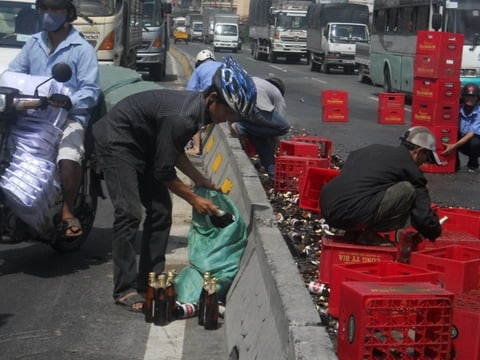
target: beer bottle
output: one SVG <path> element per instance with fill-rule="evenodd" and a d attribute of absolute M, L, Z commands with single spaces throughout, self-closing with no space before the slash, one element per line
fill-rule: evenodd
<path fill-rule="evenodd" d="M 168 307 L 167 317 L 168 321 L 172 321 L 175 320 L 176 316 L 176 294 L 174 284 L 173 282 L 175 274 L 173 270 L 172 271 L 168 271 L 166 287 L 166 292 Z"/>
<path fill-rule="evenodd" d="M 184 319 L 193 317 L 197 315 L 197 309 L 198 307 L 196 303 L 181 303 L 177 301 L 176 304 L 176 319 Z"/>
<path fill-rule="evenodd" d="M 207 330 L 216 330 L 218 327 L 219 307 L 219 303 L 216 290 L 217 282 L 217 278 L 212 278 L 209 283 L 208 292 L 205 301 L 204 327 Z"/>
<path fill-rule="evenodd" d="M 148 275 L 148 283 L 145 296 L 144 313 L 146 322 L 151 323 L 153 322 L 154 314 L 155 314 L 154 310 L 156 285 L 156 276 L 155 272 L 150 272 Z"/>
<path fill-rule="evenodd" d="M 168 307 L 166 292 L 166 274 L 160 274 L 157 279 L 157 287 L 155 299 L 155 305 L 154 324 L 161 326 L 166 325 L 168 320 L 167 315 Z"/>
<path fill-rule="evenodd" d="M 210 272 L 205 272 L 203 275 L 203 284 L 199 298 L 198 305 L 198 324 L 200 325 L 204 325 L 205 305 L 205 300 L 208 289 L 208 285 L 210 280 Z"/>

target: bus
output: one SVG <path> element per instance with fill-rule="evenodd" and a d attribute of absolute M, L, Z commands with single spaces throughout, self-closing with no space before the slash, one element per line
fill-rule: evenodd
<path fill-rule="evenodd" d="M 136 65 L 136 54 L 142 43 L 142 20 L 143 0 L 77 0 L 75 4 L 77 8 L 77 13 L 78 17 L 73 24 L 83 35 L 90 44 L 95 47 L 99 64 L 103 63 L 117 65 L 135 69 Z"/>
<path fill-rule="evenodd" d="M 370 42 L 370 77 L 373 84 L 383 86 L 384 92 L 401 92 L 412 95 L 414 78 L 413 72 L 417 35 L 417 30 L 443 31 L 464 34 L 464 41 L 460 80 L 463 85 L 469 81 L 480 85 L 480 0 L 375 0 L 372 21 L 372 32 Z"/>

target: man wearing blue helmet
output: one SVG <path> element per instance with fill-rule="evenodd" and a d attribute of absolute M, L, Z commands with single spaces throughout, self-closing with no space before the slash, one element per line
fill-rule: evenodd
<path fill-rule="evenodd" d="M 196 132 L 204 125 L 215 124 L 235 119 L 248 113 L 254 104 L 256 95 L 252 80 L 245 71 L 234 62 L 228 61 L 219 68 L 213 78 L 212 85 L 202 92 L 168 90 L 164 89 L 146 91 L 128 96 L 119 102 L 102 118 L 93 125 L 97 158 L 114 208 L 112 254 L 114 269 L 114 295 L 115 303 L 130 311 L 142 312 L 144 300 L 138 293 L 145 290 L 148 272 L 160 273 L 164 270 L 166 249 L 172 221 L 172 203 L 169 191 L 183 198 L 201 214 L 215 214 L 217 207 L 213 202 L 194 193 L 191 188 L 177 177 L 176 167 L 191 179 L 195 185 L 220 190 L 218 186 L 213 183 L 194 167 L 185 153 L 185 146 Z M 146 217 L 144 222 L 138 271 L 136 261 L 135 242 L 142 215 L 142 205 L 145 209 Z"/>

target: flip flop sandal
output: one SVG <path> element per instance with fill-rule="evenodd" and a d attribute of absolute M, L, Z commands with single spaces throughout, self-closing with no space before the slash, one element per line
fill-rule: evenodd
<path fill-rule="evenodd" d="M 140 295 L 137 293 L 130 293 L 116 300 L 115 304 L 128 311 L 133 312 L 142 313 L 143 311 L 143 306 L 145 302 L 144 298 Z M 142 305 L 142 307 L 138 308 L 133 307 L 134 305 L 139 303 L 143 304 Z"/>
<path fill-rule="evenodd" d="M 82 235 L 83 233 L 82 229 L 81 224 L 78 218 L 70 218 L 66 219 L 63 219 L 61 223 L 61 231 L 64 237 L 67 238 L 76 238 Z"/>

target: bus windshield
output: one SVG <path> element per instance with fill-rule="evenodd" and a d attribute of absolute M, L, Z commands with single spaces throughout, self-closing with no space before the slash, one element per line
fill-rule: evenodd
<path fill-rule="evenodd" d="M 21 48 L 31 35 L 40 31 L 42 27 L 42 21 L 40 15 L 35 9 L 35 5 L 30 3 L 18 2 L 8 2 L 0 1 L 0 46 L 4 47 Z"/>
<path fill-rule="evenodd" d="M 77 10 L 79 15 L 82 16 L 94 17 L 101 16 L 110 16 L 114 15 L 115 9 L 115 0 L 102 0 L 98 1 L 92 0 L 78 0 L 76 4 Z"/>
<path fill-rule="evenodd" d="M 472 45 L 476 36 L 476 45 L 480 45 L 478 43 L 478 37 L 480 33 L 480 9 L 448 9 L 446 19 L 446 31 L 449 32 L 460 33 L 464 34 L 465 42 L 466 45 Z"/>

